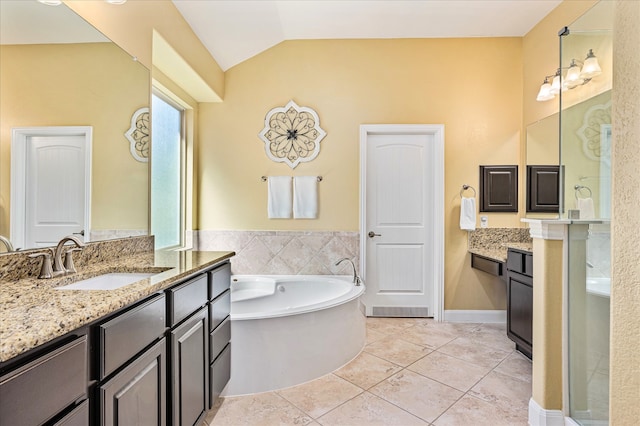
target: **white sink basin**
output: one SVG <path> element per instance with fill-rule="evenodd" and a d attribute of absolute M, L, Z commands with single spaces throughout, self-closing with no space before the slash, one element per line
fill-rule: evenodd
<path fill-rule="evenodd" d="M 116 289 L 150 277 L 157 274 L 155 273 L 110 273 L 98 276 L 79 281 L 65 286 L 55 287 L 56 290 L 111 290 Z"/>

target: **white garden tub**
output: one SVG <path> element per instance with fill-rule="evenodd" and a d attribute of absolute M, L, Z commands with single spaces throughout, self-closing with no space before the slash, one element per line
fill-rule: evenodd
<path fill-rule="evenodd" d="M 231 355 L 231 378 L 223 394 L 229 396 L 264 392 L 292 386 L 312 380 L 340 368 L 358 355 L 365 343 L 365 318 L 358 298 L 364 291 L 364 285 L 354 286 L 351 276 L 261 276 L 233 275 L 231 281 L 231 322 L 232 332 Z"/>

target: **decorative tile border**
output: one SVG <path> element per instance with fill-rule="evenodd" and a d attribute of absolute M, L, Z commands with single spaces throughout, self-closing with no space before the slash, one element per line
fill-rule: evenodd
<path fill-rule="evenodd" d="M 351 266 L 345 263 L 336 268 L 335 261 L 345 257 L 351 259 L 358 269 L 359 261 L 359 233 L 338 231 L 225 231 L 202 230 L 193 232 L 194 250 L 235 251 L 237 255 L 231 259 L 232 274 L 306 275 L 343 275 L 352 273 Z"/>

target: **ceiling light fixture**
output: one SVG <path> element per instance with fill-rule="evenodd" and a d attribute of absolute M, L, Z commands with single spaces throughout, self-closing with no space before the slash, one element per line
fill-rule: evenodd
<path fill-rule="evenodd" d="M 536 98 L 537 101 L 545 101 L 553 99 L 561 91 L 565 91 L 589 83 L 591 79 L 601 74 L 602 72 L 596 57 L 590 48 L 584 62 L 576 59 L 572 59 L 568 67 L 558 68 L 555 74 L 546 76 Z M 563 77 L 562 72 L 563 69 L 567 69 L 566 76 Z M 553 77 L 552 84 L 548 81 Z"/>

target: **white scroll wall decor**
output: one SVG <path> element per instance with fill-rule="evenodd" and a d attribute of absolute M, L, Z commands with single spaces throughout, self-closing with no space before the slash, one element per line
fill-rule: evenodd
<path fill-rule="evenodd" d="M 265 115 L 265 126 L 259 134 L 260 139 L 265 143 L 265 150 L 268 157 L 273 161 L 286 163 L 293 169 L 301 162 L 309 162 L 316 158 L 319 153 L 321 140 L 326 136 L 326 132 L 320 127 L 318 114 L 311 108 L 298 106 L 292 99 L 283 107 L 275 107 Z"/>
<path fill-rule="evenodd" d="M 125 133 L 125 137 L 130 141 L 130 151 L 132 156 L 139 162 L 149 162 L 149 141 L 150 137 L 149 124 L 149 107 L 144 107 L 135 111 L 132 116 L 130 128 Z"/>

